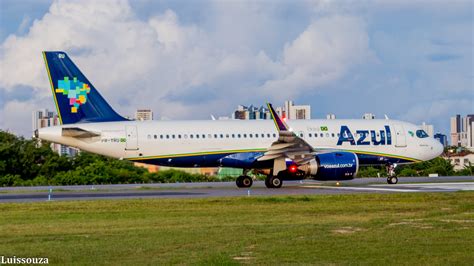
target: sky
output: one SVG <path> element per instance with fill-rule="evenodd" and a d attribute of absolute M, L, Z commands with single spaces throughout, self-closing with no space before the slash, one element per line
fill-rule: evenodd
<path fill-rule="evenodd" d="M 373 113 L 379 118 L 388 117 L 418 124 L 424 122 L 434 125 L 435 131 L 449 134 L 449 118 L 456 114 L 474 113 L 474 5 L 472 1 L 416 0 L 307 1 L 259 0 L 255 1 L 141 0 L 136 1 L 114 0 L 94 1 L 28 0 L 0 0 L 0 129 L 26 136 L 31 136 L 31 111 L 44 108 L 55 109 L 41 52 L 45 50 L 59 50 L 67 52 L 76 64 L 119 114 L 132 116 L 137 108 L 151 108 L 159 119 L 210 119 L 210 115 L 228 117 L 238 104 L 259 106 L 268 101 L 279 107 L 288 99 L 298 104 L 311 104 L 313 118 L 325 118 L 326 113 L 334 113 L 339 118 L 361 118 L 364 113 Z"/>

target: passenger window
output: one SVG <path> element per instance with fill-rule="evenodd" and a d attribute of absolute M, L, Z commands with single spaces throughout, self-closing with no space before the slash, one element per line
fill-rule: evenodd
<path fill-rule="evenodd" d="M 277 134 L 273 133 L 273 137 L 276 137 L 276 135 Z"/>
<path fill-rule="evenodd" d="M 268 132 L 267 134 L 267 138 L 270 138 L 270 134 Z"/>
<path fill-rule="evenodd" d="M 190 134 L 190 138 L 193 139 L 193 134 Z"/>
<path fill-rule="evenodd" d="M 241 134 L 237 134 L 237 137 L 240 138 L 241 136 Z"/>
<path fill-rule="evenodd" d="M 300 137 L 303 138 L 304 134 L 303 136 L 303 133 L 300 133 Z"/>
<path fill-rule="evenodd" d="M 196 138 L 198 139 L 200 137 L 199 134 L 196 134 Z"/>
<path fill-rule="evenodd" d="M 320 137 L 324 137 L 324 134 L 322 133 L 320 133 Z"/>
<path fill-rule="evenodd" d="M 249 134 L 249 138 L 252 138 L 254 136 L 251 134 Z"/>
<path fill-rule="evenodd" d="M 181 139 L 181 135 L 179 133 L 178 135 L 178 139 Z"/>
<path fill-rule="evenodd" d="M 243 134 L 243 137 L 246 138 L 247 136 L 247 134 Z"/>
<path fill-rule="evenodd" d="M 163 135 L 160 135 L 160 139 L 163 139 Z"/>
<path fill-rule="evenodd" d="M 330 135 L 333 137 L 335 137 L 335 134 L 333 133 Z"/>
<path fill-rule="evenodd" d="M 310 133 L 307 135 L 311 138 L 312 137 L 312 133 Z"/>
<path fill-rule="evenodd" d="M 157 139 L 157 135 L 155 133 L 154 138 L 155 139 Z"/>
<path fill-rule="evenodd" d="M 235 138 L 235 134 L 230 135 L 233 137 L 231 138 Z"/>
<path fill-rule="evenodd" d="M 260 136 L 257 134 L 255 134 L 255 138 L 258 138 Z"/>
<path fill-rule="evenodd" d="M 216 134 L 214 134 L 214 138 L 217 138 L 219 136 Z"/>
<path fill-rule="evenodd" d="M 220 138 L 223 138 L 223 134 L 220 134 Z"/>
<path fill-rule="evenodd" d="M 265 137 L 264 133 L 262 133 L 261 136 L 263 139 Z"/>
<path fill-rule="evenodd" d="M 202 138 L 204 139 L 205 138 L 205 134 L 202 134 Z"/>
<path fill-rule="evenodd" d="M 315 132 L 314 137 L 317 138 L 318 136 L 317 132 L 316 134 Z"/>
<path fill-rule="evenodd" d="M 173 139 L 175 139 L 175 135 L 173 133 L 172 138 Z"/>
<path fill-rule="evenodd" d="M 226 138 L 229 138 L 229 134 L 226 134 Z"/>
<path fill-rule="evenodd" d="M 166 138 L 167 139 L 169 139 L 169 135 L 167 133 Z"/>

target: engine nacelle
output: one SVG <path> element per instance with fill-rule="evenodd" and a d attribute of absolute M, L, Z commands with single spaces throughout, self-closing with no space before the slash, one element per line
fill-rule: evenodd
<path fill-rule="evenodd" d="M 349 180 L 354 178 L 357 174 L 359 166 L 358 158 L 356 154 L 348 152 L 331 152 L 329 153 L 324 153 L 316 155 L 315 158 L 308 163 L 299 167 L 300 170 L 305 172 L 306 175 L 316 180 Z"/>

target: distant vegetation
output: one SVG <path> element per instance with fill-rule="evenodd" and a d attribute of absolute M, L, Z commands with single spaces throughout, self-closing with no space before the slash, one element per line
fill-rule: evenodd
<path fill-rule="evenodd" d="M 0 130 L 0 186 L 62 185 L 118 184 L 127 183 L 162 183 L 234 180 L 235 176 L 222 179 L 215 176 L 209 176 L 197 174 L 192 174 L 177 170 L 165 170 L 150 174 L 146 169 L 134 166 L 132 162 L 119 160 L 83 152 L 73 158 L 58 155 L 50 149 L 50 143 L 44 142 L 40 143 L 36 140 L 25 139 Z M 432 173 L 437 173 L 442 176 L 457 175 L 473 175 L 474 167 L 472 166 L 456 172 L 448 161 L 441 158 L 437 158 L 431 161 L 397 167 L 398 176 L 426 176 Z M 359 176 L 364 177 L 375 177 L 379 172 L 382 177 L 386 175 L 384 167 L 360 167 Z"/>
<path fill-rule="evenodd" d="M 449 161 L 443 158 L 439 157 L 432 160 L 423 162 L 405 165 L 401 165 L 396 168 L 396 172 L 398 176 L 405 177 L 427 176 L 430 174 L 436 173 L 440 176 L 465 176 L 474 174 L 474 167 L 473 165 L 465 167 L 459 171 L 455 171 L 453 167 Z M 377 177 L 378 173 L 381 176 L 387 176 L 386 171 L 384 165 L 379 167 L 361 167 L 358 174 L 359 177 Z"/>
<path fill-rule="evenodd" d="M 134 166 L 132 162 L 119 160 L 84 152 L 72 158 L 64 156 L 60 156 L 50 149 L 50 143 L 44 142 L 40 143 L 36 140 L 30 140 L 19 137 L 7 132 L 0 131 L 0 186 L 21 186 L 44 185 L 77 185 L 100 184 L 143 183 L 163 183 L 188 182 L 221 181 L 217 177 L 196 174 L 192 174 L 177 170 L 166 170 L 155 173 L 150 173 L 144 168 Z"/>

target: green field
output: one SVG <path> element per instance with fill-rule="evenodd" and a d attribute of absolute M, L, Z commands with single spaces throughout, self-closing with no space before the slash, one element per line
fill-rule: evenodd
<path fill-rule="evenodd" d="M 474 265 L 474 192 L 457 192 L 453 193 L 434 193 L 330 195 L 287 197 L 255 197 L 164 200 L 160 199 L 77 201 L 0 204 L 0 256 L 35 257 L 48 257 L 50 264 L 236 264 L 244 263 L 259 264 L 299 263 L 314 264 L 373 264 Z"/>

